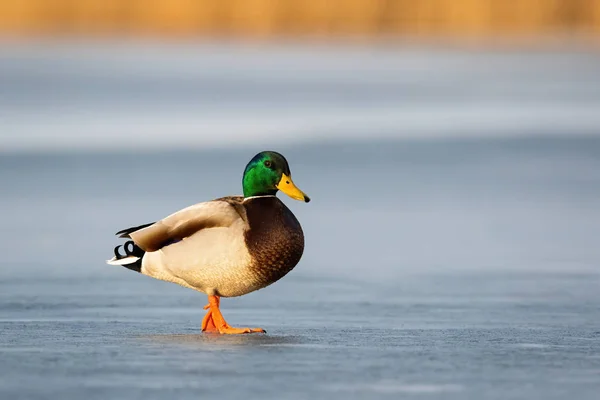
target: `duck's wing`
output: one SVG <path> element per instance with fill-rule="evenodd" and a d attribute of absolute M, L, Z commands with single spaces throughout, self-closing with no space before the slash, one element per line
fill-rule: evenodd
<path fill-rule="evenodd" d="M 245 211 L 242 205 L 242 197 L 228 197 L 194 205 L 181 210 L 161 220 L 147 226 L 129 232 L 121 231 L 121 234 L 131 238 L 138 247 L 147 252 L 157 251 L 163 247 L 181 240 L 194 234 L 200 230 L 217 227 L 228 227 L 241 219 L 246 220 Z"/>

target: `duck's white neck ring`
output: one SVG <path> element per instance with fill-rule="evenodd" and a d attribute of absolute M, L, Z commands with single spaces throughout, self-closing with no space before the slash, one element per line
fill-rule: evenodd
<path fill-rule="evenodd" d="M 273 197 L 277 197 L 274 195 L 261 195 L 259 196 L 252 196 L 244 198 L 244 202 L 248 200 L 259 198 Z"/>

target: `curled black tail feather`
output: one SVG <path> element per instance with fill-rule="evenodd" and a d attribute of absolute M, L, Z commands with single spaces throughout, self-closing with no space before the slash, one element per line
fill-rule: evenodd
<path fill-rule="evenodd" d="M 139 247 L 131 240 L 121 245 L 115 247 L 114 252 L 115 257 L 114 260 L 120 260 L 129 257 L 134 257 L 138 258 L 133 262 L 128 264 L 122 264 L 122 266 L 129 269 L 137 272 L 141 272 L 142 258 L 145 253 L 146 252 Z M 122 247 L 125 253 L 126 254 L 121 254 L 119 250 L 120 247 Z"/>
<path fill-rule="evenodd" d="M 142 262 L 142 258 L 146 252 L 134 243 L 133 239 L 125 242 L 125 243 L 114 248 L 114 259 L 107 261 L 109 264 L 116 265 L 120 265 L 124 267 L 137 272 L 141 272 Z M 154 224 L 155 223 L 149 223 L 125 229 L 123 229 L 115 234 L 122 238 L 131 238 L 131 233 L 135 232 Z M 125 254 L 120 253 L 121 246 Z M 120 263 L 119 260 L 123 260 Z"/>

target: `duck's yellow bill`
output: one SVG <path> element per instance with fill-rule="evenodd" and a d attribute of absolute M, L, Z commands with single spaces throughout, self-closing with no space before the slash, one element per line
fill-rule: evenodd
<path fill-rule="evenodd" d="M 282 178 L 277 186 L 277 188 L 290 197 L 296 200 L 307 202 L 311 199 L 306 195 L 299 189 L 295 185 L 290 177 L 285 174 L 282 174 Z"/>

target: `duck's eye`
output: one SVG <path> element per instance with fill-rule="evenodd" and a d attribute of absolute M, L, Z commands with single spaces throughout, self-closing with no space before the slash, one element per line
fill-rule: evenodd
<path fill-rule="evenodd" d="M 266 160 L 265 162 L 264 160 L 264 165 L 268 168 L 269 168 L 273 165 L 272 164 L 270 160 Z"/>

